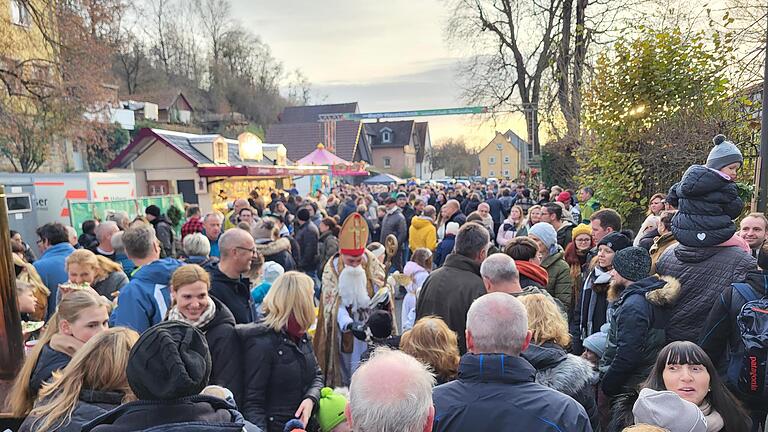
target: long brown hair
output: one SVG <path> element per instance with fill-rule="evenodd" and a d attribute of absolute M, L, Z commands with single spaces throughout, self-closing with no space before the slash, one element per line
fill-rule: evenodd
<path fill-rule="evenodd" d="M 127 382 L 126 370 L 129 354 L 140 335 L 131 329 L 119 327 L 105 330 L 92 338 L 78 351 L 67 366 L 60 372 L 54 372 L 54 378 L 52 382 L 44 385 L 40 392 L 40 399 L 45 400 L 45 404 L 35 407 L 30 413 L 30 417 L 36 417 L 31 429 L 33 432 L 59 429 L 70 422 L 82 389 L 119 392 L 124 394 L 123 403 L 136 399 Z"/>
<path fill-rule="evenodd" d="M 85 249 L 78 249 L 68 256 L 65 263 L 65 268 L 68 270 L 70 264 L 86 265 L 92 267 L 95 273 L 95 281 L 99 281 L 104 279 L 114 272 L 123 271 L 122 266 L 108 258 L 103 256 L 94 254 L 92 251 Z"/>
<path fill-rule="evenodd" d="M 451 330 L 442 319 L 436 316 L 427 316 L 418 320 L 410 331 L 405 332 L 402 336 L 400 343 L 401 350 L 426 364 L 440 377 L 446 380 L 452 380 L 457 376 L 460 359 L 456 333 Z"/>
<path fill-rule="evenodd" d="M 58 334 L 60 322 L 64 320 L 71 322 L 77 321 L 83 311 L 92 307 L 103 306 L 109 311 L 112 305 L 103 297 L 91 289 L 82 289 L 69 293 L 63 297 L 56 310 L 49 320 L 46 328 L 34 348 L 26 358 L 8 397 L 8 402 L 14 417 L 19 418 L 25 417 L 33 407 L 35 396 L 30 390 L 30 380 L 44 346 L 48 344 L 54 335 Z"/>

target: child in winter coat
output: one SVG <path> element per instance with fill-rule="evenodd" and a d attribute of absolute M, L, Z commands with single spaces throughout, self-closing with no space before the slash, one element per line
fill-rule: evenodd
<path fill-rule="evenodd" d="M 438 245 L 434 255 L 433 261 L 436 268 L 441 267 L 448 255 L 454 251 L 455 239 L 459 229 L 459 224 L 455 222 L 450 222 L 446 224 L 445 236 L 442 241 Z"/>
<path fill-rule="evenodd" d="M 407 293 L 402 302 L 401 319 L 402 331 L 410 330 L 414 325 L 416 313 L 415 314 L 416 300 L 417 296 L 424 282 L 427 278 L 432 268 L 432 253 L 429 249 L 423 248 L 417 248 L 413 255 L 411 261 L 407 262 L 404 268 L 404 274 L 409 277 L 411 282 L 406 288 Z"/>
<path fill-rule="evenodd" d="M 266 261 L 262 269 L 262 275 L 261 283 L 253 288 L 251 291 L 251 295 L 254 301 L 254 303 L 260 306 L 275 280 L 284 273 L 284 268 L 278 263 L 271 261 Z"/>
<path fill-rule="evenodd" d="M 739 198 L 734 179 L 743 163 L 743 157 L 738 147 L 721 135 L 716 135 L 713 140 L 715 146 L 710 152 L 705 165 L 692 165 L 684 174 L 680 182 L 672 186 L 666 199 L 669 204 L 679 209 L 672 221 L 672 231 L 675 237 L 681 244 L 692 247 L 731 246 L 738 246 L 750 253 L 749 245 L 736 234 L 736 227 L 733 221 L 741 214 L 745 203 Z"/>

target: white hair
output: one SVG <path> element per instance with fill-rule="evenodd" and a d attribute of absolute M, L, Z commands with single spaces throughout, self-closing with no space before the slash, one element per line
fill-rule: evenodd
<path fill-rule="evenodd" d="M 200 233 L 192 233 L 184 237 L 183 244 L 183 250 L 187 256 L 208 256 L 210 253 L 210 242 L 206 236 Z"/>
<path fill-rule="evenodd" d="M 101 243 L 108 233 L 110 237 L 115 233 L 111 232 L 115 229 L 119 230 L 119 226 L 116 222 L 111 220 L 106 221 L 102 222 L 97 226 L 95 230 L 95 234 L 97 238 Z"/>
<path fill-rule="evenodd" d="M 498 253 L 488 256 L 483 262 L 480 269 L 481 276 L 490 280 L 491 284 L 495 284 L 507 282 L 519 281 L 519 274 L 514 261 L 508 254 Z"/>
<path fill-rule="evenodd" d="M 471 334 L 474 345 L 472 350 L 473 354 L 492 353 L 500 353 L 515 356 L 520 354 L 528 332 L 528 323 L 527 312 L 523 304 L 512 295 L 497 292 L 484 295 L 473 302 L 467 314 L 466 330 Z"/>
<path fill-rule="evenodd" d="M 400 351 L 394 351 L 384 348 L 378 348 L 369 360 L 361 365 L 352 377 L 349 392 L 350 415 L 354 431 L 359 432 L 421 432 L 429 419 L 430 410 L 433 405 L 432 398 L 432 389 L 435 383 L 434 375 L 429 371 L 428 367 L 414 358 Z"/>

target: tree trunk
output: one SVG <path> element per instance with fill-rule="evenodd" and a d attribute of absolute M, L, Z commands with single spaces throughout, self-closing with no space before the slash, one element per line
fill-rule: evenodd
<path fill-rule="evenodd" d="M 5 347 L 0 353 L 0 380 L 13 380 L 21 366 L 23 362 L 23 351 L 24 343 L 22 334 L 20 314 L 18 310 L 15 288 L 15 275 L 11 253 L 7 212 L 4 187 L 0 185 L 0 264 L 0 305 L 0 345 Z"/>
<path fill-rule="evenodd" d="M 571 86 L 570 79 L 571 48 L 573 0 L 564 0 L 562 7 L 561 24 L 561 38 L 559 51 L 556 63 L 556 77 L 558 85 L 558 99 L 561 111 L 565 119 L 567 127 L 567 135 L 572 136 L 576 132 L 576 114 L 573 109 L 570 90 Z"/>

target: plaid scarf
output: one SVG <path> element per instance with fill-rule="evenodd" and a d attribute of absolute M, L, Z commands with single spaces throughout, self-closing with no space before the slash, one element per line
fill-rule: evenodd
<path fill-rule="evenodd" d="M 213 320 L 216 312 L 216 306 L 212 299 L 209 298 L 208 306 L 204 312 L 200 316 L 197 320 L 192 321 L 185 318 L 178 308 L 178 305 L 174 305 L 168 312 L 168 320 L 177 320 L 188 324 L 199 329 L 203 327 Z"/>

